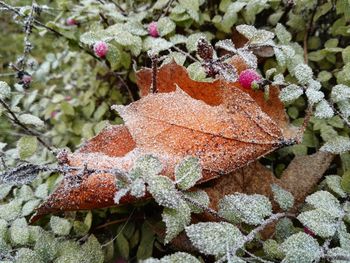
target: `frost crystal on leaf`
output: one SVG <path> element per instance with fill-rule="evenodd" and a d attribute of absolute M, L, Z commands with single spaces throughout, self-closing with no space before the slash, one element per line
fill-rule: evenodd
<path fill-rule="evenodd" d="M 300 97 L 303 93 L 303 92 L 302 88 L 294 84 L 291 84 L 281 90 L 279 97 L 281 101 L 286 102 L 291 102 L 295 100 Z"/>
<path fill-rule="evenodd" d="M 295 76 L 298 80 L 300 84 L 305 85 L 312 79 L 313 75 L 312 69 L 306 64 L 298 64 L 294 69 L 294 74 Z"/>
<path fill-rule="evenodd" d="M 321 255 L 321 250 L 317 241 L 309 235 L 305 233 L 298 233 L 289 237 L 286 241 L 282 243 L 281 248 L 283 252 L 284 252 L 286 256 L 282 262 L 289 263 L 307 263 L 318 262 Z"/>
<path fill-rule="evenodd" d="M 166 235 L 164 241 L 165 245 L 169 242 L 174 238 L 182 231 L 184 230 L 186 226 L 190 223 L 191 219 L 191 210 L 190 208 L 185 201 L 181 200 L 178 208 L 176 209 L 164 208 L 162 215 L 163 222 L 165 222 L 166 228 Z"/>
<path fill-rule="evenodd" d="M 338 217 L 342 216 L 343 213 L 339 202 L 338 199 L 328 192 L 326 191 L 318 191 L 313 194 L 308 196 L 305 201 L 309 204 L 316 208 L 321 209 L 328 213 L 334 217 Z"/>
<path fill-rule="evenodd" d="M 29 239 L 29 231 L 27 223 L 25 219 L 26 218 L 19 218 L 12 222 L 10 229 L 9 229 L 11 240 L 11 242 L 15 245 L 25 245 L 28 243 Z"/>
<path fill-rule="evenodd" d="M 333 192 L 337 195 L 343 198 L 345 198 L 347 194 L 346 193 L 342 188 L 341 183 L 342 179 L 343 178 L 337 175 L 328 175 L 330 176 L 326 176 L 325 182 L 327 187 Z"/>
<path fill-rule="evenodd" d="M 216 48 L 220 48 L 233 53 L 237 53 L 235 52 L 237 51 L 234 44 L 233 43 L 231 39 L 224 39 L 226 40 L 221 40 L 216 43 L 215 46 Z"/>
<path fill-rule="evenodd" d="M 237 54 L 243 58 L 247 65 L 251 68 L 256 69 L 257 67 L 257 58 L 253 53 L 253 52 L 247 50 L 241 49 L 237 49 Z"/>
<path fill-rule="evenodd" d="M 342 84 L 338 84 L 332 88 L 331 95 L 332 101 L 336 103 L 337 102 L 338 102 L 349 99 L 350 97 L 350 87 L 347 86 Z"/>
<path fill-rule="evenodd" d="M 312 104 L 320 102 L 324 97 L 324 93 L 320 91 L 315 90 L 311 88 L 307 88 L 305 93 L 310 103 L 312 103 Z"/>
<path fill-rule="evenodd" d="M 198 190 L 196 191 L 189 191 L 184 193 L 185 196 L 190 199 L 197 202 L 203 206 L 206 207 L 208 207 L 210 202 L 208 194 L 204 191 L 202 190 Z M 202 213 L 203 211 L 203 209 L 199 208 L 200 207 L 194 205 L 189 202 L 188 203 L 188 204 L 191 210 L 191 212 L 196 213 Z"/>
<path fill-rule="evenodd" d="M 221 199 L 219 203 L 219 215 L 230 221 L 235 222 L 244 222 L 248 224 L 255 225 L 262 223 L 265 217 L 271 215 L 272 211 L 272 207 L 270 202 L 268 198 L 262 195 L 254 194 L 255 195 L 237 194 L 235 195 L 228 195 Z"/>
<path fill-rule="evenodd" d="M 142 174 L 142 176 L 152 176 L 157 175 L 162 171 L 163 167 L 162 163 L 155 157 L 151 155 L 144 155 L 136 160 L 134 165 L 133 170 L 134 170 L 141 173 L 139 174 Z"/>
<path fill-rule="evenodd" d="M 5 82 L 4 81 L 0 81 L 0 99 L 4 99 L 10 96 L 11 92 L 11 89 L 9 85 Z"/>
<path fill-rule="evenodd" d="M 138 178 L 131 184 L 130 189 L 131 187 L 130 193 L 131 195 L 136 197 L 139 198 L 144 196 L 146 191 L 145 184 L 144 180 L 142 178 Z"/>
<path fill-rule="evenodd" d="M 3 220 L 9 221 L 13 220 L 18 217 L 21 213 L 23 200 L 19 198 L 17 198 L 8 203 L 1 205 L 0 206 L 0 218 L 5 219 Z"/>
<path fill-rule="evenodd" d="M 181 190 L 186 190 L 190 188 L 196 184 L 196 182 L 202 178 L 202 171 L 199 159 L 191 156 L 189 156 L 185 158 L 175 167 L 175 175 L 176 183 Z"/>
<path fill-rule="evenodd" d="M 203 253 L 209 255 L 213 255 L 218 256 L 226 254 L 228 248 L 240 247 L 243 242 L 243 236 L 237 227 L 231 224 L 224 222 L 208 222 L 204 223 L 200 223 L 191 225 L 186 228 L 186 234 L 190 239 L 193 245 L 197 248 Z"/>
<path fill-rule="evenodd" d="M 333 153 L 335 154 L 339 154 L 344 153 L 350 151 L 350 141 L 348 137 L 338 136 L 333 139 L 329 141 L 326 142 L 320 149 L 321 151 Z"/>
<path fill-rule="evenodd" d="M 146 182 L 148 185 L 148 190 L 152 195 L 156 202 L 160 205 L 170 208 L 175 209 L 178 207 L 179 203 L 179 198 L 178 193 L 174 185 L 173 181 L 168 178 L 169 177 L 161 176 L 151 176 L 147 178 Z"/>
<path fill-rule="evenodd" d="M 40 263 L 44 263 L 41 259 L 37 252 L 32 250 L 28 248 L 20 248 L 17 253 L 16 256 L 16 263 L 26 263 L 31 262 Z"/>
<path fill-rule="evenodd" d="M 66 219 L 55 216 L 52 216 L 50 220 L 50 226 L 52 230 L 55 234 L 65 236 L 69 234 L 72 226 L 72 224 Z"/>
<path fill-rule="evenodd" d="M 177 262 L 196 263 L 201 263 L 201 261 L 200 261 L 193 256 L 187 253 L 181 252 L 177 252 L 171 255 L 165 256 L 164 257 L 160 259 L 150 258 L 146 260 L 141 261 L 141 263 L 173 263 Z"/>
<path fill-rule="evenodd" d="M 248 40 L 249 39 L 253 38 L 255 34 L 256 34 L 258 30 L 253 26 L 249 25 L 238 25 L 236 28 L 238 32 L 245 36 Z"/>
<path fill-rule="evenodd" d="M 315 111 L 315 117 L 322 119 L 325 118 L 329 118 L 333 117 L 334 113 L 334 112 L 332 108 L 328 103 L 327 101 L 323 99 L 317 105 Z"/>
<path fill-rule="evenodd" d="M 130 189 L 128 188 L 121 188 L 117 190 L 114 196 L 113 200 L 115 204 L 119 204 L 120 201 L 122 197 L 123 197 L 128 193 Z"/>
<path fill-rule="evenodd" d="M 279 205 L 283 210 L 288 210 L 293 207 L 294 203 L 294 199 L 293 195 L 289 192 L 285 190 L 279 186 L 275 184 L 271 185 L 271 186 L 273 193 L 274 199 Z"/>
<path fill-rule="evenodd" d="M 307 85 L 309 89 L 317 90 L 317 91 L 321 89 L 321 87 L 322 87 L 320 82 L 315 80 L 311 79 L 308 83 Z"/>

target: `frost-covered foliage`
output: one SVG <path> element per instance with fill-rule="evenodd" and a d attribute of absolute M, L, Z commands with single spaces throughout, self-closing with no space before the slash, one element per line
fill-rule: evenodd
<path fill-rule="evenodd" d="M 350 262 L 350 202 L 350 142 L 349 138 L 350 96 L 350 2 L 345 0 L 327 1 L 276 1 L 238 0 L 204 1 L 200 0 L 92 1 L 42 1 L 0 1 L 1 25 L 0 54 L 0 173 L 17 166 L 16 178 L 9 176 L 0 177 L 0 262 L 90 262 L 120 262 L 142 260 L 146 262 L 201 262 L 212 259 L 210 255 L 220 262 L 316 262 L 321 260 L 329 262 Z M 85 140 L 94 136 L 108 124 L 118 124 L 123 121 L 115 112 L 109 110 L 111 104 L 125 104 L 139 98 L 134 69 L 151 65 L 148 53 L 157 54 L 159 64 L 175 62 L 186 67 L 191 78 L 200 81 L 212 81 L 215 77 L 235 82 L 238 78 L 238 71 L 229 62 L 230 57 L 238 55 L 263 78 L 253 88 L 265 90 L 265 99 L 269 101 L 269 86 L 280 87 L 280 98 L 285 104 L 287 113 L 293 125 L 301 126 L 308 104 L 314 112 L 301 144 L 284 148 L 264 159 L 279 177 L 293 156 L 303 156 L 319 150 L 337 155 L 331 169 L 302 207 L 293 207 L 297 201 L 291 193 L 277 185 L 271 185 L 274 202 L 263 196 L 238 193 L 229 195 L 219 200 L 219 211 L 212 210 L 207 192 L 192 188 L 203 177 L 198 159 L 189 156 L 176 166 L 174 180 L 159 175 L 164 167 L 156 157 L 148 155 L 140 158 L 129 173 L 126 181 L 116 181 L 119 190 L 114 199 L 115 204 L 128 195 L 134 198 L 153 197 L 157 204 L 147 201 L 134 205 L 82 212 L 70 212 L 46 217 L 33 226 L 28 222 L 36 209 L 61 181 L 62 175 L 43 172 L 32 173 L 26 164 L 49 164 L 56 161 L 54 157 L 55 149 L 67 147 L 74 151 Z M 189 238 L 195 249 L 204 255 L 176 246 L 177 236 Z M 215 222 L 191 222 L 195 215 L 204 211 L 215 217 Z M 258 234 L 272 222 L 277 222 L 274 232 L 267 241 Z M 94 50 L 95 43 L 104 43 L 103 50 Z"/>

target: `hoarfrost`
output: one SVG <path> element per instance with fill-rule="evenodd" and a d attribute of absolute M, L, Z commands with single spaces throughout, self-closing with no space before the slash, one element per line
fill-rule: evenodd
<path fill-rule="evenodd" d="M 333 117 L 334 113 L 334 112 L 332 108 L 327 101 L 323 99 L 317 105 L 315 111 L 315 117 L 322 119 L 325 118 L 329 118 Z"/>
<path fill-rule="evenodd" d="M 349 138 L 341 136 L 338 136 L 331 140 L 326 142 L 320 149 L 321 151 L 328 152 L 336 154 L 346 153 L 346 152 L 350 151 L 350 142 Z"/>
<path fill-rule="evenodd" d="M 313 75 L 312 69 L 306 64 L 298 64 L 294 69 L 294 74 L 295 76 L 298 80 L 300 84 L 305 85 L 312 79 Z"/>
<path fill-rule="evenodd" d="M 282 102 L 291 102 L 295 100 L 300 97 L 303 93 L 303 89 L 297 85 L 293 84 L 291 84 L 281 90 L 279 97 Z"/>
<path fill-rule="evenodd" d="M 347 86 L 342 84 L 338 84 L 332 88 L 331 95 L 332 101 L 336 103 L 341 101 L 346 100 L 350 98 L 350 87 Z"/>

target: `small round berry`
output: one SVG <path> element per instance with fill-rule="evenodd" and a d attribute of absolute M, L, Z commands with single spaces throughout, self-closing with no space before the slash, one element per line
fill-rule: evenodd
<path fill-rule="evenodd" d="M 105 55 L 106 55 L 108 51 L 108 47 L 107 43 L 104 42 L 104 41 L 100 41 L 96 43 L 95 44 L 93 48 L 96 56 L 100 57 L 101 58 L 105 57 Z"/>
<path fill-rule="evenodd" d="M 67 18 L 66 23 L 68 26 L 74 26 L 78 24 L 76 20 L 73 18 Z"/>
<path fill-rule="evenodd" d="M 157 27 L 157 23 L 153 21 L 154 22 L 151 22 L 148 26 L 148 32 L 150 36 L 154 37 L 158 37 L 159 35 L 158 29 Z"/>
<path fill-rule="evenodd" d="M 251 88 L 253 83 L 255 82 L 255 83 L 261 79 L 261 76 L 254 70 L 250 69 L 246 69 L 240 73 L 239 78 L 238 80 L 242 87 L 247 89 Z"/>
<path fill-rule="evenodd" d="M 23 84 L 28 85 L 32 82 L 32 77 L 29 75 L 23 75 L 22 80 Z"/>
<path fill-rule="evenodd" d="M 69 96 L 65 96 L 65 100 L 68 101 L 69 101 L 73 98 L 72 97 L 68 95 Z"/>

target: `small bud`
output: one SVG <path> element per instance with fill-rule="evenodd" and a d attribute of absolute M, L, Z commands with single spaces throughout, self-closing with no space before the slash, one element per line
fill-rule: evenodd
<path fill-rule="evenodd" d="M 108 47 L 107 43 L 104 42 L 104 41 L 100 41 L 96 43 L 95 44 L 93 48 L 96 56 L 100 57 L 101 58 L 105 57 L 105 55 L 106 55 L 108 51 Z"/>
<path fill-rule="evenodd" d="M 67 18 L 66 23 L 66 25 L 70 26 L 74 26 L 78 24 L 76 20 L 73 18 Z"/>
<path fill-rule="evenodd" d="M 252 88 L 252 86 L 255 82 L 257 84 L 258 81 L 261 80 L 261 76 L 254 70 L 250 69 L 245 69 L 247 70 L 242 71 L 240 75 L 238 80 L 242 87 L 248 89 Z"/>
<path fill-rule="evenodd" d="M 23 75 L 22 80 L 23 84 L 25 85 L 29 85 L 32 81 L 32 77 L 29 75 Z"/>
<path fill-rule="evenodd" d="M 198 39 L 197 44 L 197 54 L 204 60 L 211 60 L 213 57 L 213 48 L 209 42 L 204 38 L 202 38 L 202 37 Z"/>
<path fill-rule="evenodd" d="M 148 26 L 148 32 L 150 36 L 155 37 L 159 37 L 159 34 L 157 26 L 157 22 L 153 22 L 155 21 L 151 22 Z"/>

